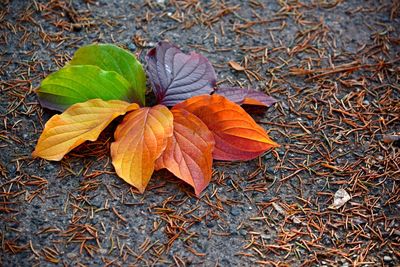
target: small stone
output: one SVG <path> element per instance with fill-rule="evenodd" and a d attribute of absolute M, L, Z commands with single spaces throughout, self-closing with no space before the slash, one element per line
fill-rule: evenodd
<path fill-rule="evenodd" d="M 129 42 L 128 47 L 131 51 L 135 51 L 137 47 L 136 46 L 135 44 L 131 43 L 130 44 Z"/>
<path fill-rule="evenodd" d="M 24 140 L 27 140 L 29 137 L 30 136 L 26 133 L 25 132 L 22 136 Z"/>
<path fill-rule="evenodd" d="M 55 168 L 52 164 L 49 164 L 45 166 L 45 170 L 49 172 L 53 171 Z"/>
<path fill-rule="evenodd" d="M 101 250 L 100 248 L 98 252 L 101 254 L 105 254 L 103 255 L 107 254 L 108 250 L 103 248 Z"/>
<path fill-rule="evenodd" d="M 237 235 L 238 233 L 238 231 L 235 226 L 231 225 L 229 228 L 230 233 L 233 235 Z"/>
<path fill-rule="evenodd" d="M 268 160 L 272 158 L 272 154 L 270 153 L 269 153 L 265 155 L 264 158 L 266 160 Z"/>
<path fill-rule="evenodd" d="M 39 228 L 46 223 L 45 222 L 45 221 L 39 218 L 33 217 L 31 220 L 32 225 L 34 225 L 38 227 Z"/>
<path fill-rule="evenodd" d="M 391 262 L 392 260 L 393 259 L 389 256 L 385 255 L 383 259 L 385 262 Z"/>
<path fill-rule="evenodd" d="M 154 47 L 156 44 L 155 42 L 149 42 L 148 44 L 147 42 L 147 47 L 150 48 Z"/>
<path fill-rule="evenodd" d="M 349 263 L 348 262 L 344 262 L 346 263 L 343 263 L 341 267 L 349 267 Z"/>
<path fill-rule="evenodd" d="M 192 197 L 192 198 L 189 199 L 189 203 L 192 204 L 196 204 L 197 200 L 198 199 L 196 199 Z"/>
<path fill-rule="evenodd" d="M 261 237 L 264 239 L 272 239 L 272 236 L 270 235 L 265 234 L 261 234 Z"/>
<path fill-rule="evenodd" d="M 240 231 L 239 229 L 239 234 L 243 236 L 246 236 L 247 235 L 247 231 L 243 229 L 241 229 Z"/>
<path fill-rule="evenodd" d="M 394 230 L 394 232 L 393 233 L 398 236 L 400 236 L 400 230 Z"/>
<path fill-rule="evenodd" d="M 73 252 L 69 252 L 71 253 L 67 253 L 66 256 L 67 258 L 72 259 L 79 257 L 78 256 L 78 254 Z"/>
<path fill-rule="evenodd" d="M 275 168 L 271 167 L 268 167 L 267 170 L 267 172 L 271 174 L 275 174 L 276 172 Z"/>
<path fill-rule="evenodd" d="M 15 164 L 8 164 L 7 166 L 7 170 L 9 174 L 15 174 L 16 170 L 16 168 Z"/>
<path fill-rule="evenodd" d="M 232 209 L 231 207 L 230 213 L 231 215 L 236 216 L 240 215 L 240 213 L 241 213 L 239 209 L 235 207 L 233 207 Z"/>
<path fill-rule="evenodd" d="M 206 224 L 207 227 L 210 228 L 214 227 L 215 226 L 215 222 L 213 221 L 208 221 Z"/>

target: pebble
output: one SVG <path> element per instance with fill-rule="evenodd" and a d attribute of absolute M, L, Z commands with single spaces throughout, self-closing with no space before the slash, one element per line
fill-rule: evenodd
<path fill-rule="evenodd" d="M 155 46 L 157 44 L 154 42 L 149 42 L 147 45 L 148 48 L 151 48 Z"/>
<path fill-rule="evenodd" d="M 398 236 L 400 236 L 400 230 L 394 230 L 394 234 Z"/>
<path fill-rule="evenodd" d="M 237 235 L 238 233 L 238 231 L 235 226 L 231 225 L 229 228 L 230 233 L 233 235 Z"/>
<path fill-rule="evenodd" d="M 271 174 L 275 174 L 276 173 L 276 169 L 275 171 L 274 167 L 268 167 L 267 170 L 267 172 Z"/>
<path fill-rule="evenodd" d="M 136 46 L 135 44 L 131 43 L 130 44 L 129 42 L 128 47 L 131 51 L 135 51 L 137 47 Z"/>
<path fill-rule="evenodd" d="M 53 171 L 55 168 L 52 164 L 49 164 L 45 166 L 45 170 L 49 172 Z"/>
<path fill-rule="evenodd" d="M 7 166 L 7 170 L 9 173 L 10 174 L 15 174 L 16 170 L 16 168 L 15 164 L 8 164 Z"/>
<path fill-rule="evenodd" d="M 265 234 L 261 234 L 261 237 L 264 239 L 272 239 L 272 236 L 270 235 Z"/>
<path fill-rule="evenodd" d="M 269 153 L 265 155 L 264 158 L 266 160 L 268 160 L 272 158 L 272 154 L 270 153 Z"/>
<path fill-rule="evenodd" d="M 385 262 L 389 262 L 393 260 L 392 259 L 390 256 L 385 255 L 383 259 Z"/>
<path fill-rule="evenodd" d="M 241 212 L 240 209 L 239 209 L 235 207 L 233 207 L 232 209 L 231 207 L 230 213 L 231 215 L 236 216 L 240 215 Z"/>
<path fill-rule="evenodd" d="M 215 222 L 213 221 L 208 221 L 206 224 L 207 227 L 210 228 L 214 227 L 215 226 Z"/>
<path fill-rule="evenodd" d="M 73 252 L 69 252 L 71 253 L 67 253 L 66 256 L 67 258 L 72 259 L 79 257 L 78 256 L 78 254 Z"/>

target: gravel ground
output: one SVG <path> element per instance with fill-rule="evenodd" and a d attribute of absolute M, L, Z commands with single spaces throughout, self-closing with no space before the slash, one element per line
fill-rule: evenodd
<path fill-rule="evenodd" d="M 400 134 L 400 63 L 400 5 L 398 1 L 229 1 L 110 1 L 17 0 L 0 2 L 0 226 L 0 265 L 5 266 L 136 266 L 156 265 L 161 266 L 251 266 L 256 265 L 279 266 L 400 266 L 400 161 L 398 143 L 385 142 L 384 134 Z M 145 194 L 141 195 L 117 177 L 110 162 L 109 148 L 115 123 L 103 133 L 98 141 L 81 145 L 60 162 L 50 162 L 30 157 L 45 122 L 55 113 L 40 108 L 34 90 L 45 76 L 63 66 L 79 46 L 95 42 L 114 43 L 133 51 L 144 62 L 144 54 L 160 40 L 169 40 L 188 52 L 194 50 L 208 57 L 214 66 L 221 84 L 255 88 L 276 97 L 280 102 L 265 111 L 258 112 L 254 117 L 282 147 L 251 161 L 231 163 L 215 162 L 213 181 L 200 198 L 196 198 L 191 189 L 166 172 L 155 173 Z M 337 210 L 329 209 L 336 191 L 343 188 L 352 196 L 351 200 Z M 235 71 L 228 64 L 231 60 L 245 67 L 246 71 Z"/>

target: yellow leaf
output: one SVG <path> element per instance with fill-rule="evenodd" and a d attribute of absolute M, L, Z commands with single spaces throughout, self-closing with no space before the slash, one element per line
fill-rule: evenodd
<path fill-rule="evenodd" d="M 45 128 L 39 139 L 35 150 L 32 154 L 33 157 L 40 157 L 49 160 L 59 161 L 71 150 L 86 141 L 95 141 L 101 133 L 113 119 L 128 112 L 139 108 L 138 104 L 131 104 L 123 101 L 115 100 L 106 101 L 99 99 L 93 99 L 86 102 L 74 104 L 60 115 L 55 115 L 46 123 Z"/>
<path fill-rule="evenodd" d="M 162 153 L 165 149 L 169 138 L 173 135 L 173 116 L 166 106 L 160 105 L 150 108 L 148 107 L 137 110 L 127 115 L 117 129 L 114 135 L 116 141 L 111 144 L 111 152 L 112 162 L 118 175 L 128 183 L 136 187 L 139 191 L 143 193 L 149 181 L 154 170 L 156 160 Z"/>

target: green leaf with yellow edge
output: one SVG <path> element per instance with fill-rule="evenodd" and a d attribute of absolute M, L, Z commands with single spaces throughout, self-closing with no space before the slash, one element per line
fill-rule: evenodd
<path fill-rule="evenodd" d="M 81 103 L 91 99 L 114 100 L 120 100 L 128 102 L 135 102 L 135 96 L 127 80 L 119 74 L 113 71 L 105 71 L 96 66 L 86 65 L 79 65 L 73 66 L 71 65 L 47 76 L 42 82 L 37 92 L 40 103 L 43 107 L 59 111 L 63 111 L 70 106 L 77 103 Z"/>
<path fill-rule="evenodd" d="M 59 161 L 70 151 L 81 144 L 86 141 L 95 141 L 103 130 L 110 124 L 113 119 L 128 112 L 139 108 L 138 104 L 132 104 L 122 101 L 116 100 L 104 101 L 100 99 L 93 99 L 86 102 L 73 105 L 60 115 L 55 115 L 46 123 L 45 128 L 39 139 L 32 156 L 39 157 L 49 160 Z"/>
<path fill-rule="evenodd" d="M 72 59 L 68 64 L 75 65 L 92 65 L 97 66 L 103 70 L 116 72 L 125 78 L 129 83 L 133 91 L 135 99 L 139 101 L 138 103 L 144 106 L 145 102 L 146 80 L 146 76 L 141 64 L 132 53 L 115 45 L 109 44 L 91 44 L 80 48 L 76 51 Z"/>
<path fill-rule="evenodd" d="M 160 105 L 156 105 L 158 106 L 141 108 L 133 112 L 129 113 L 118 127 L 114 135 L 116 141 L 111 144 L 111 152 L 112 162 L 117 173 L 120 177 L 143 193 L 150 179 L 155 167 L 155 162 L 165 149 L 167 144 L 168 139 L 172 136 L 173 130 L 173 116 L 166 106 Z"/>

